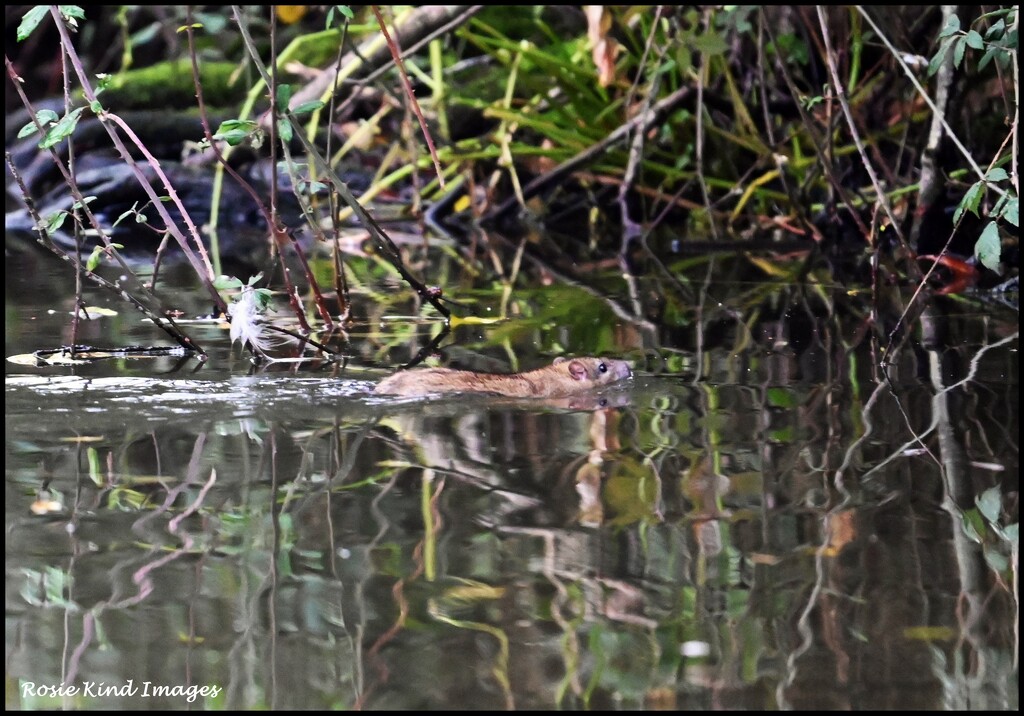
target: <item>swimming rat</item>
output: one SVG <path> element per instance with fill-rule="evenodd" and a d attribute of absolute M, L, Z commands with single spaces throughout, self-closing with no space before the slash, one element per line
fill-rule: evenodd
<path fill-rule="evenodd" d="M 430 368 L 398 372 L 380 382 L 374 389 L 375 394 L 405 396 L 421 396 L 436 393 L 486 393 L 518 398 L 535 398 L 562 397 L 580 394 L 629 378 L 632 374 L 629 364 L 623 360 L 591 357 L 559 358 L 552 364 L 532 371 L 513 374 L 492 374 L 442 368 Z"/>

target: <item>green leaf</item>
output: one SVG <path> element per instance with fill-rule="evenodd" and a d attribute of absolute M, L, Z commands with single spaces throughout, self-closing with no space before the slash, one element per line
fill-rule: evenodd
<path fill-rule="evenodd" d="M 970 540 L 979 544 L 983 543 L 981 535 L 984 531 L 984 524 L 980 521 L 977 510 L 970 509 L 966 511 L 963 515 L 962 525 L 964 533 Z"/>
<path fill-rule="evenodd" d="M 37 127 L 35 122 L 29 122 L 22 127 L 19 131 L 17 135 L 17 139 L 22 139 L 28 136 L 37 131 Z"/>
<path fill-rule="evenodd" d="M 286 118 L 280 118 L 277 122 L 278 133 L 282 142 L 286 143 L 290 143 L 293 137 L 292 127 L 290 121 Z"/>
<path fill-rule="evenodd" d="M 1005 169 L 1001 167 L 995 167 L 989 170 L 985 176 L 986 180 L 992 182 L 996 182 L 1005 180 L 1009 178 L 1009 176 Z"/>
<path fill-rule="evenodd" d="M 37 118 L 42 125 L 45 126 L 52 123 L 56 123 L 59 119 L 59 115 L 54 111 L 47 109 L 37 111 Z"/>
<path fill-rule="evenodd" d="M 1002 49 L 996 46 L 991 46 L 984 54 L 979 62 L 978 67 L 979 70 L 983 70 Z"/>
<path fill-rule="evenodd" d="M 276 96 L 276 105 L 279 112 L 287 112 L 289 103 L 292 95 L 292 87 L 288 84 L 282 84 L 277 87 Z"/>
<path fill-rule="evenodd" d="M 47 109 L 43 109 L 36 112 L 36 119 L 39 125 L 45 129 L 47 126 L 57 121 L 59 117 L 54 111 Z M 19 130 L 17 138 L 21 139 L 26 137 L 37 131 L 36 122 L 29 122 Z"/>
<path fill-rule="evenodd" d="M 966 34 L 966 44 L 974 49 L 983 49 L 984 45 L 983 39 L 979 33 L 972 29 Z"/>
<path fill-rule="evenodd" d="M 97 199 L 97 197 L 92 195 L 84 197 L 82 201 L 75 201 L 72 206 L 72 209 L 77 209 L 82 207 L 91 203 Z"/>
<path fill-rule="evenodd" d="M 354 15 L 351 9 L 347 6 L 331 6 L 328 11 L 326 18 L 326 22 L 325 29 L 329 29 L 333 23 L 335 10 L 347 20 L 353 20 Z"/>
<path fill-rule="evenodd" d="M 47 233 L 52 234 L 60 229 L 69 212 L 62 210 L 57 212 L 56 212 L 48 217 L 46 228 Z"/>
<path fill-rule="evenodd" d="M 985 35 L 985 39 L 990 40 L 1003 35 L 1005 31 L 1005 20 L 1001 17 L 987 29 Z"/>
<path fill-rule="evenodd" d="M 983 231 L 981 235 L 976 243 L 974 252 L 979 261 L 987 268 L 994 271 L 998 270 L 1001 253 L 1001 246 L 997 223 L 994 221 L 990 221 Z"/>
<path fill-rule="evenodd" d="M 81 7 L 64 5 L 58 5 L 57 7 L 61 15 L 62 19 L 69 28 L 76 31 L 78 27 L 78 20 L 86 17 Z"/>
<path fill-rule="evenodd" d="M 681 43 L 677 46 L 675 60 L 676 64 L 679 69 L 681 76 L 685 76 L 686 74 L 692 66 L 692 50 L 686 45 Z"/>
<path fill-rule="evenodd" d="M 954 67 L 959 68 L 963 60 L 966 47 L 966 36 L 959 36 L 954 42 Z"/>
<path fill-rule="evenodd" d="M 798 404 L 796 397 L 791 390 L 780 388 L 769 388 L 766 396 L 768 404 L 772 407 L 790 409 L 796 408 Z"/>
<path fill-rule="evenodd" d="M 295 115 L 299 115 L 321 109 L 326 105 L 322 100 L 306 101 L 290 111 Z"/>
<path fill-rule="evenodd" d="M 220 290 L 239 290 L 244 286 L 243 282 L 238 278 L 230 276 L 222 275 L 217 278 L 213 283 L 215 289 Z"/>
<path fill-rule="evenodd" d="M 1008 199 L 998 215 L 998 216 L 1014 226 L 1019 228 L 1019 201 L 1018 197 L 1013 197 Z"/>
<path fill-rule="evenodd" d="M 254 298 L 256 299 L 257 309 L 260 313 L 265 313 L 271 307 L 273 294 L 272 290 L 264 288 L 260 288 L 258 289 L 254 289 Z"/>
<path fill-rule="evenodd" d="M 940 48 L 930 61 L 928 67 L 928 76 L 931 77 L 936 73 L 947 55 L 952 39 L 943 40 Z"/>
<path fill-rule="evenodd" d="M 1005 538 L 1013 544 L 1017 544 L 1019 539 L 1019 523 L 1014 523 L 1004 528 L 1003 533 Z"/>
<path fill-rule="evenodd" d="M 132 207 L 120 214 L 118 218 L 113 222 L 112 227 L 116 227 L 125 219 L 131 216 L 136 216 L 136 220 L 138 223 L 138 209 L 137 211 L 138 202 L 137 201 L 133 203 Z"/>
<path fill-rule="evenodd" d="M 17 29 L 17 41 L 20 42 L 26 39 L 36 28 L 43 19 L 49 14 L 49 10 L 48 6 L 43 5 L 41 6 L 35 6 L 30 9 L 23 15 L 22 20 Z"/>
<path fill-rule="evenodd" d="M 195 19 L 202 24 L 205 30 L 206 34 L 215 37 L 224 31 L 228 25 L 228 18 L 223 14 L 218 14 L 214 12 L 209 12 L 197 11 L 195 14 Z M 218 6 L 209 6 L 215 10 Z"/>
<path fill-rule="evenodd" d="M 952 15 L 947 18 L 946 22 L 939 35 L 939 38 L 944 38 L 952 35 L 960 31 L 961 24 L 958 16 Z"/>
<path fill-rule="evenodd" d="M 93 272 L 99 265 L 102 260 L 104 253 L 102 246 L 97 245 L 88 258 L 86 264 L 86 268 L 89 272 Z"/>
<path fill-rule="evenodd" d="M 80 6 L 68 5 L 57 5 L 60 12 L 66 19 L 71 18 L 84 20 L 86 16 L 84 11 Z"/>
<path fill-rule="evenodd" d="M 310 194 L 315 194 L 329 190 L 329 185 L 318 181 L 312 182 L 300 182 L 300 187 L 302 192 Z"/>
<path fill-rule="evenodd" d="M 976 503 L 983 516 L 991 523 L 998 523 L 1002 506 L 1002 499 L 999 487 L 991 487 L 976 498 Z"/>
<path fill-rule="evenodd" d="M 1004 555 L 991 549 L 986 549 L 984 552 L 984 556 L 987 563 L 997 572 L 1003 572 L 1008 568 L 1009 564 L 1007 557 Z"/>
<path fill-rule="evenodd" d="M 692 44 L 693 48 L 702 53 L 709 56 L 724 54 L 728 47 L 728 45 L 720 35 L 712 31 L 710 31 L 702 35 L 693 38 Z"/>
<path fill-rule="evenodd" d="M 251 120 L 245 120 L 231 119 L 223 121 L 214 136 L 214 139 L 222 140 L 233 146 L 240 144 L 254 134 L 259 129 L 258 122 Z"/>
<path fill-rule="evenodd" d="M 84 106 L 74 110 L 62 118 L 47 132 L 45 137 L 40 142 L 38 146 L 42 149 L 47 149 L 56 145 L 71 135 L 76 127 L 81 115 L 86 110 Z"/>
<path fill-rule="evenodd" d="M 966 209 L 978 216 L 978 208 L 985 189 L 983 181 L 979 181 L 972 185 L 966 193 L 957 208 L 954 214 L 953 220 L 955 225 L 959 221 L 961 216 Z"/>

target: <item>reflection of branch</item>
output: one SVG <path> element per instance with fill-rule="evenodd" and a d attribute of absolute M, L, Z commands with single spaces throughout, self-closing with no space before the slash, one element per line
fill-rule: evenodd
<path fill-rule="evenodd" d="M 504 533 L 517 534 L 541 538 L 544 546 L 540 571 L 556 591 L 550 607 L 550 616 L 563 633 L 562 659 L 565 666 L 565 677 L 558 690 L 558 695 L 563 696 L 566 688 L 570 688 L 576 697 L 582 697 L 585 691 L 581 680 L 582 664 L 580 642 L 576 629 L 577 618 L 570 614 L 571 619 L 563 615 L 563 607 L 570 609 L 574 598 L 560 577 L 556 568 L 557 555 L 555 531 L 548 529 L 538 528 L 505 526 L 500 530 Z M 555 706 L 562 708 L 561 697 Z"/>
<path fill-rule="evenodd" d="M 948 393 L 970 382 L 977 373 L 981 359 L 988 351 L 1019 339 L 1019 330 L 992 344 L 984 346 L 972 357 L 967 375 L 955 383 L 940 390 L 933 398 L 933 406 Z M 912 446 L 919 443 L 937 427 L 939 418 L 937 412 L 933 411 L 932 422 L 924 431 L 899 447 L 877 465 L 862 475 L 862 477 L 867 477 L 901 456 Z M 871 426 L 868 417 L 868 404 L 861 413 L 866 425 Z M 863 441 L 865 434 L 851 448 L 851 450 Z M 886 384 L 881 382 L 875 392 L 876 393 Z M 869 404 L 873 402 L 876 394 L 873 394 Z M 844 466 L 848 465 L 849 460 L 844 462 Z"/>
<path fill-rule="evenodd" d="M 391 592 L 398 607 L 399 612 L 392 626 L 377 639 L 367 652 L 367 656 L 374 661 L 378 671 L 378 680 L 366 688 L 360 695 L 353 707 L 356 710 L 362 710 L 368 698 L 375 690 L 378 685 L 386 684 L 390 677 L 390 669 L 380 656 L 380 651 L 388 644 L 404 629 L 409 613 L 409 600 L 404 594 L 404 586 L 422 573 L 422 564 L 419 564 L 413 574 L 406 578 L 399 579 L 394 583 Z"/>
<path fill-rule="evenodd" d="M 206 496 L 216 481 L 216 470 L 211 470 L 210 476 L 201 488 L 195 500 L 190 503 L 182 513 L 174 517 L 168 524 L 168 531 L 181 537 L 181 546 L 162 554 L 162 547 L 154 545 L 151 552 L 161 555 L 156 559 L 147 562 L 132 573 L 132 582 L 139 588 L 135 595 L 122 599 L 116 599 L 116 591 L 105 601 L 94 605 L 84 619 L 82 638 L 70 659 L 69 670 L 65 683 L 72 683 L 79 668 L 85 649 L 93 639 L 94 621 L 106 608 L 123 609 L 142 603 L 153 592 L 154 586 L 151 576 L 153 572 L 189 553 L 195 541 L 190 534 L 179 532 L 181 520 L 192 514 L 201 507 Z M 144 515 L 133 524 L 133 530 L 139 529 L 142 525 L 160 515 L 166 514 L 182 492 L 194 489 L 201 465 L 202 452 L 206 439 L 206 433 L 200 433 L 195 442 L 186 477 L 178 486 L 168 492 L 163 504 L 155 510 Z M 113 579 L 114 590 L 120 581 Z"/>
<path fill-rule="evenodd" d="M 450 334 L 450 325 L 446 322 L 440 332 L 425 345 L 406 365 L 402 366 L 404 369 L 413 367 L 423 362 L 426 358 L 434 353 L 438 348 L 442 340 Z"/>
<path fill-rule="evenodd" d="M 643 319 L 639 315 L 631 313 L 618 302 L 606 293 L 601 292 L 582 282 L 552 267 L 545 259 L 534 254 L 527 248 L 523 257 L 555 278 L 561 284 L 577 287 L 589 294 L 604 301 L 611 309 L 615 315 L 632 325 L 646 332 L 654 339 L 658 335 L 657 328 L 653 322 Z M 500 234 L 485 233 L 485 237 L 489 238 L 493 236 L 508 244 L 514 244 L 511 240 Z"/>

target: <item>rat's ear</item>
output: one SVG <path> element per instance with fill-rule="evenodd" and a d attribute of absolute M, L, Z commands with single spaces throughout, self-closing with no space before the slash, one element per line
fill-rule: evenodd
<path fill-rule="evenodd" d="M 572 360 L 568 366 L 569 373 L 572 378 L 578 381 L 585 379 L 587 376 L 587 372 L 585 364 L 578 360 Z"/>
<path fill-rule="evenodd" d="M 558 365 L 568 359 L 564 356 L 559 356 L 554 359 L 553 364 L 554 365 Z"/>

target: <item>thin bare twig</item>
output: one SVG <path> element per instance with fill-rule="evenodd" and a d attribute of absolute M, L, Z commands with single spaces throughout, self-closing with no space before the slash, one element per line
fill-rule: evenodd
<path fill-rule="evenodd" d="M 27 209 L 35 224 L 39 243 L 62 260 L 72 265 L 77 274 L 83 276 L 105 290 L 110 291 L 123 300 L 134 306 L 177 343 L 191 353 L 196 353 L 205 361 L 206 353 L 190 337 L 180 330 L 170 317 L 148 306 L 144 302 L 121 287 L 110 282 L 83 266 L 79 255 L 72 256 L 55 244 L 45 228 L 45 223 L 35 207 L 34 203 L 9 151 L 4 155 L 10 172 L 22 193 Z M 147 292 L 144 296 L 158 303 L 157 298 Z"/>
<path fill-rule="evenodd" d="M 801 94 L 787 68 L 785 58 L 780 58 L 776 65 L 793 99 L 801 118 L 802 123 L 815 148 L 822 169 L 828 181 L 847 209 L 851 217 L 866 241 L 870 238 L 871 232 L 855 208 L 855 204 L 841 183 L 833 170 L 832 164 L 828 159 L 825 149 L 825 144 L 815 129 L 814 122 L 801 100 Z M 771 42 L 776 48 L 780 47 L 768 21 L 761 10 L 761 22 Z"/>
<path fill-rule="evenodd" d="M 881 205 L 902 245 L 906 248 L 906 239 L 893 213 L 884 189 L 879 181 L 862 141 L 846 97 L 846 93 L 835 62 L 835 53 L 832 47 L 829 30 L 823 7 L 819 5 L 816 8 L 825 48 L 826 60 L 832 80 L 835 93 L 847 123 L 849 132 L 860 155 L 863 166 L 868 174 L 876 193 L 877 200 Z"/>
<path fill-rule="evenodd" d="M 323 158 L 303 132 L 298 122 L 290 112 L 281 116 L 291 123 L 295 137 L 299 139 L 308 155 L 313 159 L 319 170 L 333 185 L 335 189 L 374 238 L 382 249 L 384 254 L 404 279 L 447 320 L 450 316 L 450 312 L 440 301 L 440 292 L 429 288 L 416 279 L 405 267 L 398 248 L 386 233 L 361 205 L 342 180 L 337 175 L 327 160 Z M 255 61 L 254 65 L 268 87 L 272 85 L 272 80 L 261 62 L 247 24 L 243 18 L 240 6 L 232 6 L 245 46 Z"/>
<path fill-rule="evenodd" d="M 406 72 L 400 49 L 389 33 L 385 22 L 381 14 L 378 6 L 371 6 L 373 12 L 391 53 L 404 89 L 411 106 L 418 120 L 434 165 L 440 188 L 445 189 L 445 179 L 431 134 Z"/>
<path fill-rule="evenodd" d="M 115 114 L 103 110 L 70 38 L 58 6 L 52 6 L 50 11 L 69 58 L 89 105 L 101 107 L 97 115 L 121 157 L 136 176 L 142 189 L 146 193 L 171 235 L 175 238 L 198 277 L 211 296 L 218 309 L 226 312 L 226 305 L 213 284 L 214 275 L 199 233 L 158 162 L 130 128 Z M 113 123 L 122 129 L 144 155 L 185 220 L 203 260 L 199 260 L 186 239 L 170 216 L 160 199 L 114 128 Z"/>
<path fill-rule="evenodd" d="M 928 105 L 934 116 L 940 117 L 942 125 L 950 139 L 955 144 L 979 178 L 984 181 L 986 175 L 970 153 L 957 136 L 946 120 L 944 113 L 936 105 L 904 60 L 902 54 L 894 47 L 880 27 L 875 22 L 867 12 L 863 6 L 855 6 L 860 14 L 864 17 L 901 67 L 921 97 Z M 996 185 L 987 183 L 986 186 L 1001 196 L 1006 192 Z"/>

